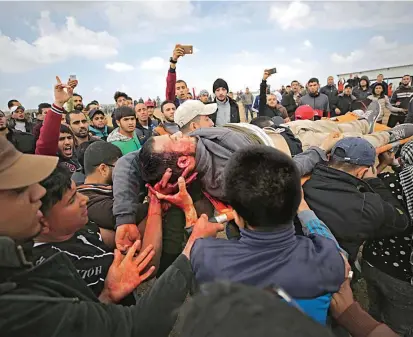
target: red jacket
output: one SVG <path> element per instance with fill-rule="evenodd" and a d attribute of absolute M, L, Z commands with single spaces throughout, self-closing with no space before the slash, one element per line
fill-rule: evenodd
<path fill-rule="evenodd" d="M 40 130 L 40 135 L 38 141 L 37 139 L 35 154 L 52 156 L 56 156 L 58 152 L 58 144 L 60 133 L 61 118 L 61 113 L 64 112 L 63 108 L 60 108 L 53 104 L 51 109 L 48 112 L 43 122 L 43 126 Z"/>

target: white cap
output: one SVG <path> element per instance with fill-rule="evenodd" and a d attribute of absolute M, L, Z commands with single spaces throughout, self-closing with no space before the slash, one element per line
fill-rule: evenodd
<path fill-rule="evenodd" d="M 174 120 L 176 124 L 180 127 L 184 126 L 188 123 L 194 118 L 201 115 L 205 116 L 213 114 L 217 111 L 217 103 L 205 104 L 198 100 L 187 100 L 179 106 L 176 111 L 174 115 Z"/>

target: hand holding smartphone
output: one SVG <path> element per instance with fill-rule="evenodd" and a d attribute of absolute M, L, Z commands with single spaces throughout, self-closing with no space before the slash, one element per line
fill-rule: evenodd
<path fill-rule="evenodd" d="M 265 72 L 267 72 L 271 75 L 274 74 L 278 73 L 277 72 L 276 68 L 272 68 L 270 69 L 266 69 Z"/>
<path fill-rule="evenodd" d="M 191 45 L 182 45 L 179 44 L 175 46 L 181 48 L 184 50 L 184 54 L 193 54 L 193 46 Z"/>

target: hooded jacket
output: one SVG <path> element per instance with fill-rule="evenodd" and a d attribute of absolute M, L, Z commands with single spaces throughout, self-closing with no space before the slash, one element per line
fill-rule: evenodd
<path fill-rule="evenodd" d="M 360 83 L 361 81 L 361 80 L 365 80 L 367 83 L 366 89 L 363 89 L 360 85 L 354 88 L 353 93 L 353 94 L 358 100 L 362 100 L 366 99 L 370 94 L 371 96 L 372 91 L 370 87 L 370 82 L 368 77 L 366 76 L 362 76 L 360 79 Z"/>
<path fill-rule="evenodd" d="M 228 160 L 234 152 L 249 145 L 257 145 L 258 143 L 253 140 L 244 133 L 235 131 L 225 127 L 219 127 L 215 128 L 205 128 L 197 129 L 188 135 L 197 138 L 196 156 L 195 154 L 196 165 L 195 169 L 199 174 L 200 180 L 205 191 L 213 197 L 224 201 L 225 197 L 223 192 L 224 170 Z M 301 176 L 310 173 L 316 164 L 321 161 L 327 161 L 325 152 L 318 148 L 312 147 L 306 151 L 295 156 L 293 160 L 296 164 L 299 170 Z"/>
<path fill-rule="evenodd" d="M 141 145 L 139 140 L 136 134 L 136 132 L 133 132 L 133 137 L 131 138 L 128 137 L 123 135 L 119 132 L 119 128 L 117 128 L 107 137 L 107 142 L 109 142 L 120 148 L 120 151 L 121 149 L 123 155 L 140 149 Z"/>
<path fill-rule="evenodd" d="M 320 93 L 325 94 L 328 98 L 330 110 L 331 111 L 329 112 L 334 111 L 337 106 L 338 98 L 338 91 L 335 85 L 335 84 L 331 85 L 327 85 L 323 87 L 320 89 Z"/>
<path fill-rule="evenodd" d="M 140 337 L 146 336 L 159 337 L 167 337 L 175 324 L 180 307 L 184 302 L 193 285 L 193 276 L 191 266 L 188 260 L 184 255 L 180 255 L 159 279 L 154 283 L 153 287 L 142 295 L 135 305 L 129 307 L 113 304 L 102 304 L 86 285 L 65 253 L 57 253 L 42 263 L 35 267 L 28 263 L 24 255 L 22 247 L 17 247 L 13 240 L 7 237 L 0 237 L 0 249 L 2 256 L 0 270 L 0 330 L 3 336 L 47 337 L 51 336 L 68 337 L 74 336 L 81 337 L 102 337 L 117 336 Z"/>
<path fill-rule="evenodd" d="M 324 165 L 318 164 L 314 170 L 311 177 L 303 186 L 305 198 L 309 206 L 315 213 L 330 229 L 342 248 L 350 254 L 350 261 L 355 261 L 360 246 L 366 239 L 385 236 L 401 232 L 409 225 L 409 218 L 399 206 L 398 202 L 387 189 L 379 178 L 370 179 L 365 181 L 359 179 L 347 173 Z"/>
<path fill-rule="evenodd" d="M 346 95 L 343 93 L 342 93 L 338 95 L 338 99 L 336 108 L 337 108 L 341 111 L 340 115 L 343 115 L 349 112 L 353 111 L 352 104 L 356 99 L 357 98 L 353 95 Z"/>
<path fill-rule="evenodd" d="M 294 98 L 294 93 L 292 90 L 290 93 L 286 94 L 282 97 L 282 101 L 281 103 L 286 109 L 290 118 L 294 119 L 294 113 L 298 106 Z M 298 94 L 300 98 L 301 98 L 301 94 Z"/>

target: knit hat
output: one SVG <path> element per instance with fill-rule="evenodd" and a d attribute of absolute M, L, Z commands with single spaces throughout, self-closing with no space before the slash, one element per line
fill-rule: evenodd
<path fill-rule="evenodd" d="M 214 94 L 215 92 L 218 88 L 223 88 L 227 90 L 228 92 L 229 90 L 229 89 L 228 85 L 226 81 L 220 78 L 219 78 L 214 82 L 213 86 L 213 90 Z"/>

